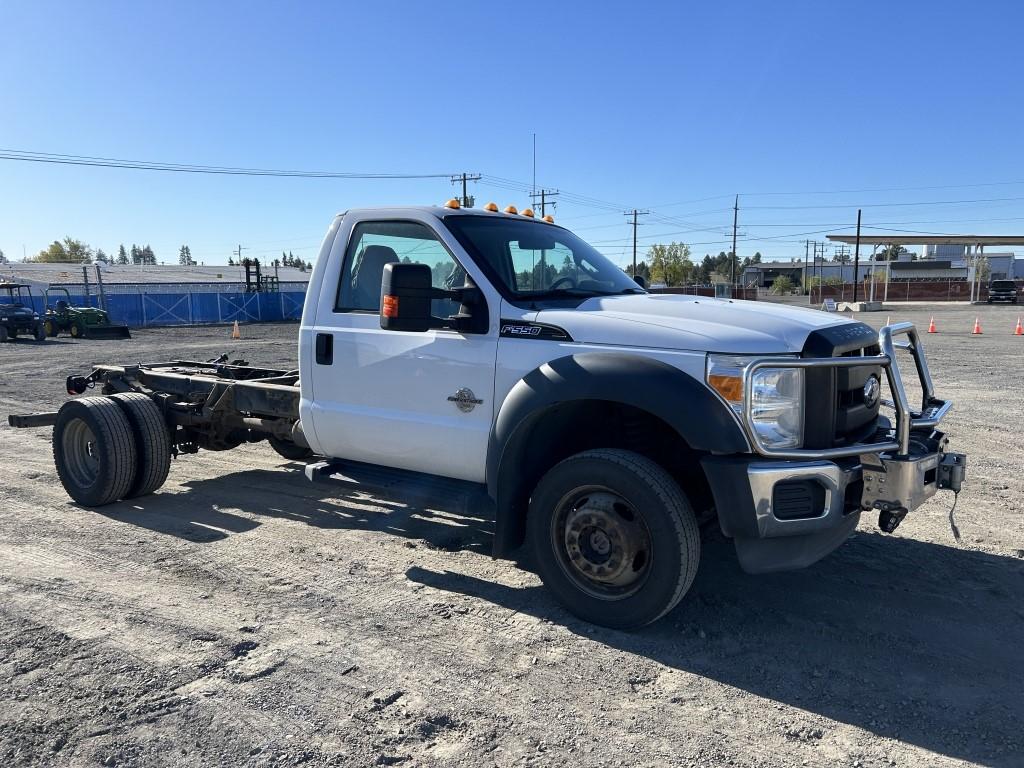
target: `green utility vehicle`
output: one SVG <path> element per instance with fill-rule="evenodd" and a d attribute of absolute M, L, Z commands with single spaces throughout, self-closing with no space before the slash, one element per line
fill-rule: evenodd
<path fill-rule="evenodd" d="M 52 287 L 45 291 L 46 310 L 43 324 L 46 336 L 53 337 L 63 332 L 76 339 L 82 338 L 99 339 L 122 339 L 131 337 L 127 326 L 111 324 L 108 312 L 94 307 L 76 307 L 71 304 L 69 291 L 61 287 Z M 51 302 L 51 294 L 64 297 Z"/>
<path fill-rule="evenodd" d="M 0 342 L 5 342 L 22 334 L 33 337 L 38 341 L 44 341 L 46 337 L 42 320 L 33 305 L 31 287 L 26 284 L 0 282 Z"/>

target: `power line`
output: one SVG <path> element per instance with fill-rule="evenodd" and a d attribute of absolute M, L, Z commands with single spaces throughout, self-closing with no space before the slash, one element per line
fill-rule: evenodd
<path fill-rule="evenodd" d="M 6 160 L 68 165 L 201 174 L 313 178 L 368 179 L 428 179 L 449 177 L 453 174 L 366 173 L 326 171 L 307 171 L 186 164 L 133 160 L 99 157 L 0 149 L 0 160 Z"/>

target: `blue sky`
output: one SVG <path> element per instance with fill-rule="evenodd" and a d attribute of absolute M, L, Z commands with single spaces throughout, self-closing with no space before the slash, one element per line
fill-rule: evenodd
<path fill-rule="evenodd" d="M 803 240 L 853 225 L 860 204 L 866 225 L 918 231 L 1018 233 L 1024 230 L 1023 8 L 1015 2 L 701 2 L 504 4 L 500 3 L 64 3 L 6 0 L 0 6 L 0 148 L 166 162 L 287 169 L 401 173 L 477 172 L 491 178 L 472 187 L 477 199 L 525 205 L 527 194 L 493 178 L 532 183 L 531 134 L 537 133 L 537 183 L 564 191 L 555 217 L 624 265 L 631 255 L 623 208 L 648 207 L 640 242 L 689 241 L 696 256 L 728 249 L 732 194 L 741 194 L 739 256 L 803 257 Z M 454 189 L 446 180 L 326 180 L 208 176 L 0 161 L 0 248 L 14 260 L 68 234 L 111 252 L 121 243 L 150 243 L 161 260 L 174 261 L 183 242 L 205 263 L 224 263 L 239 242 L 252 254 L 271 258 L 283 248 L 309 258 L 337 210 L 367 205 L 441 203 Z"/>

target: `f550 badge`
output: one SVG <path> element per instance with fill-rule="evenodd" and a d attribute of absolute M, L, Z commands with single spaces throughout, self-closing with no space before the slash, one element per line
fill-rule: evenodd
<path fill-rule="evenodd" d="M 542 326 L 520 325 L 514 325 L 508 324 L 502 326 L 501 334 L 508 336 L 539 336 L 542 330 Z"/>

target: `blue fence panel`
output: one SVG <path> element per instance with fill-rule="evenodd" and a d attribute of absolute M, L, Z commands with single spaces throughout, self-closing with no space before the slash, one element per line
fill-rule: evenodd
<path fill-rule="evenodd" d="M 293 321 L 301 319 L 306 292 L 294 290 L 262 293 L 192 291 L 171 289 L 165 292 L 149 292 L 147 286 L 138 291 L 126 292 L 107 290 L 104 301 L 113 322 L 134 327 L 225 323 L 268 322 Z M 88 297 L 80 290 L 70 295 L 69 300 L 73 306 L 103 307 L 98 294 L 91 292 Z M 32 305 L 37 312 L 45 312 L 45 298 L 40 290 L 32 294 Z M 65 299 L 64 295 L 51 294 L 51 301 Z"/>
<path fill-rule="evenodd" d="M 273 293 L 259 293 L 259 315 L 262 322 L 276 322 L 282 320 L 281 311 L 281 303 L 278 295 Z"/>
<path fill-rule="evenodd" d="M 260 294 L 252 293 L 219 293 L 218 298 L 218 309 L 220 322 L 257 322 L 261 320 L 260 309 Z"/>
<path fill-rule="evenodd" d="M 143 324 L 160 326 L 175 325 L 188 325 L 194 322 L 192 314 L 191 295 L 187 293 L 175 293 L 167 294 L 145 293 L 140 296 L 143 316 Z"/>
<path fill-rule="evenodd" d="M 297 320 L 301 319 L 303 307 L 306 295 L 305 292 L 282 292 L 277 295 L 280 297 L 282 320 Z"/>
<path fill-rule="evenodd" d="M 106 294 L 106 300 L 107 310 L 111 316 L 111 322 L 125 324 L 132 327 L 139 327 L 145 325 L 142 304 L 142 296 L 138 294 Z"/>

